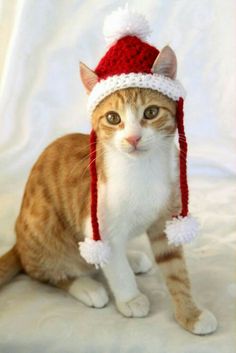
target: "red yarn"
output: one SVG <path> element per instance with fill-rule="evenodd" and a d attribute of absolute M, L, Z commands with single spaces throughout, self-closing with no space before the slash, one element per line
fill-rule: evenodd
<path fill-rule="evenodd" d="M 96 74 L 98 75 L 99 79 L 105 79 L 108 77 L 115 75 L 134 73 L 144 73 L 151 74 L 151 69 L 156 58 L 159 53 L 158 49 L 144 42 L 136 36 L 125 36 L 117 41 L 113 46 L 111 46 L 107 52 L 100 61 L 95 70 Z"/>
<path fill-rule="evenodd" d="M 90 134 L 90 175 L 91 181 L 90 185 L 91 203 L 91 219 L 93 234 L 93 239 L 96 241 L 101 240 L 97 215 L 97 200 L 98 196 L 97 185 L 97 180 L 96 159 L 96 141 L 97 139 L 96 134 L 94 130 L 92 130 Z"/>
<path fill-rule="evenodd" d="M 184 125 L 184 119 L 183 102 L 183 98 L 180 98 L 178 102 L 177 109 L 177 115 L 176 113 L 177 121 L 177 125 L 179 137 L 179 141 L 180 151 L 179 156 L 180 178 L 180 187 L 181 195 L 182 207 L 181 216 L 184 217 L 188 215 L 188 210 L 189 194 L 187 178 L 187 150 L 188 148 L 185 134 Z"/>

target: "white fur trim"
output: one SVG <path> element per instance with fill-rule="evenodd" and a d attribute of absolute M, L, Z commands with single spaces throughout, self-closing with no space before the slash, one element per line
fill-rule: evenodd
<path fill-rule="evenodd" d="M 181 83 L 177 80 L 173 80 L 169 78 L 162 75 L 156 74 L 131 73 L 129 74 L 124 74 L 111 76 L 104 80 L 99 81 L 94 87 L 90 94 L 88 98 L 88 109 L 91 114 L 95 108 L 105 97 L 118 90 L 131 87 L 148 88 L 156 90 L 174 100 L 174 101 L 178 101 L 180 97 L 185 98 L 185 91 Z"/>
<path fill-rule="evenodd" d="M 108 263 L 111 255 L 111 251 L 110 246 L 106 243 L 100 240 L 96 241 L 92 239 L 88 238 L 86 238 L 83 242 L 79 242 L 79 247 L 81 256 L 85 259 L 87 263 L 92 264 L 94 264 L 96 268 L 102 267 Z"/>
<path fill-rule="evenodd" d="M 166 222 L 166 226 L 164 232 L 166 233 L 169 243 L 177 246 L 182 244 L 183 243 L 188 243 L 192 241 L 197 235 L 199 229 L 199 225 L 195 218 L 193 218 L 193 217 L 189 215 L 185 217 L 178 216 L 180 217 L 176 217 L 171 220 Z"/>
<path fill-rule="evenodd" d="M 110 45 L 117 41 L 119 39 L 128 35 L 136 36 L 144 41 L 151 32 L 148 22 L 145 17 L 141 14 L 133 10 L 129 9 L 128 4 L 123 8 L 118 8 L 118 10 L 114 11 L 108 16 L 106 17 L 103 28 L 103 32 L 106 42 Z"/>

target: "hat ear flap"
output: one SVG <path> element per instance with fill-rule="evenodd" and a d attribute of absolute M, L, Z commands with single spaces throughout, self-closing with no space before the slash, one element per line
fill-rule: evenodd
<path fill-rule="evenodd" d="M 177 67 L 177 60 L 176 56 L 174 52 L 169 46 L 165 46 L 158 55 L 152 67 L 151 72 L 156 74 L 163 75 L 172 79 L 176 79 Z"/>
<path fill-rule="evenodd" d="M 80 76 L 83 84 L 85 88 L 87 93 L 89 94 L 98 81 L 98 77 L 94 71 L 93 71 L 84 64 L 85 63 L 80 62 Z"/>

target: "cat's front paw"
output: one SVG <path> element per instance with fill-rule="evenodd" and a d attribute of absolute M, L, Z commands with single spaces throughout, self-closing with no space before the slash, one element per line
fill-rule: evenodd
<path fill-rule="evenodd" d="M 126 302 L 116 302 L 118 310 L 125 316 L 128 317 L 145 317 L 149 313 L 150 305 L 148 298 L 143 294 L 141 293 L 140 292 L 137 296 L 130 300 Z"/>
<path fill-rule="evenodd" d="M 194 326 L 193 325 L 192 333 L 196 334 L 197 335 L 206 335 L 212 333 L 216 330 L 217 326 L 217 322 L 215 317 L 211 312 L 207 310 L 203 310 L 198 318 L 198 319 Z"/>

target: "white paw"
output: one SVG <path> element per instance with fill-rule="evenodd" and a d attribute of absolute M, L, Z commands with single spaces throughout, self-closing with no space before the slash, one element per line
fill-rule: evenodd
<path fill-rule="evenodd" d="M 195 334 L 200 335 L 204 335 L 212 333 L 216 330 L 217 326 L 217 322 L 215 317 L 214 316 L 211 312 L 207 310 L 203 310 L 193 328 L 192 332 Z"/>
<path fill-rule="evenodd" d="M 108 294 L 102 284 L 96 281 L 89 277 L 82 277 L 77 279 L 72 283 L 72 284 L 69 289 L 69 293 L 77 299 L 84 303 L 86 305 L 91 307 L 100 308 L 104 307 L 108 302 L 109 300 Z"/>
<path fill-rule="evenodd" d="M 151 269 L 152 265 L 152 263 L 148 256 L 143 252 L 141 251 L 137 251 L 133 250 L 128 252 L 128 258 L 130 265 L 132 269 L 135 274 L 145 273 L 149 271 Z"/>
<path fill-rule="evenodd" d="M 140 294 L 129 301 L 127 302 L 116 302 L 118 310 L 125 316 L 128 317 L 143 317 L 147 315 L 149 311 L 150 307 L 149 301 L 147 297 L 144 294 L 140 293 Z"/>

